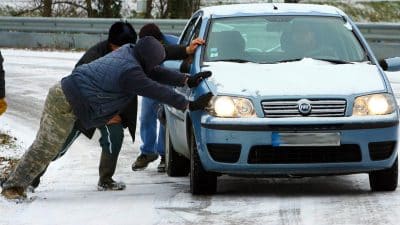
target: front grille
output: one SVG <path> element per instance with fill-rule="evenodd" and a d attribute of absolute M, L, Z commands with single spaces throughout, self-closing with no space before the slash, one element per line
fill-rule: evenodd
<path fill-rule="evenodd" d="M 394 141 L 389 141 L 385 142 L 372 142 L 368 144 L 369 150 L 370 158 L 375 161 L 376 160 L 383 160 L 388 158 L 392 155 L 394 150 L 396 146 L 396 142 Z"/>
<path fill-rule="evenodd" d="M 238 161 L 240 156 L 241 149 L 241 145 L 239 144 L 207 144 L 207 147 L 210 154 L 214 161 L 228 163 L 234 163 Z"/>
<path fill-rule="evenodd" d="M 346 101 L 342 99 L 297 99 L 293 100 L 266 100 L 261 102 L 265 117 L 273 118 L 282 117 L 300 117 L 304 116 L 321 117 L 343 117 L 345 114 L 346 105 Z M 300 113 L 299 108 L 300 101 L 307 101 L 311 106 L 311 110 L 307 115 Z"/>
<path fill-rule="evenodd" d="M 308 163 L 329 163 L 352 162 L 360 162 L 362 158 L 360 149 L 358 145 L 348 144 L 350 145 L 332 146 L 328 146 L 308 147 L 304 146 L 298 147 L 274 147 L 269 145 L 253 146 L 250 150 L 248 158 L 248 164 L 285 164 Z"/>

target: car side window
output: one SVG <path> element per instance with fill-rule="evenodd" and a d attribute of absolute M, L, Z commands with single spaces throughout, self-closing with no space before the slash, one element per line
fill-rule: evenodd
<path fill-rule="evenodd" d="M 199 16 L 190 20 L 190 21 L 184 33 L 180 42 L 181 45 L 189 45 L 192 40 L 193 40 L 196 35 L 197 37 L 200 29 L 201 20 L 201 16 Z"/>
<path fill-rule="evenodd" d="M 200 16 L 195 18 L 191 21 L 195 21 L 192 26 L 187 29 L 184 35 L 184 39 L 183 37 L 181 43 L 183 45 L 189 45 L 192 41 L 193 40 L 199 36 L 201 24 L 201 18 Z M 192 62 L 193 64 L 193 55 L 191 55 L 184 59 L 183 61 L 180 68 L 180 72 L 189 73 L 190 73 Z"/>

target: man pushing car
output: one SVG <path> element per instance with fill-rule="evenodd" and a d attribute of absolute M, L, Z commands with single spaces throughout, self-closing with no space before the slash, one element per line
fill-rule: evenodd
<path fill-rule="evenodd" d="M 144 37 L 136 45 L 128 44 L 124 45 L 113 52 L 88 64 L 85 64 L 74 69 L 70 75 L 65 77 L 51 88 L 46 98 L 39 129 L 35 140 L 25 153 L 13 172 L 4 184 L 1 194 L 8 199 L 17 199 L 26 198 L 25 190 L 35 177 L 42 172 L 57 155 L 77 120 L 86 129 L 104 125 L 114 116 L 118 114 L 129 102 L 133 96 L 140 95 L 155 99 L 181 110 L 199 110 L 205 108 L 211 98 L 211 94 L 200 96 L 196 101 L 189 101 L 183 96 L 170 89 L 166 85 L 195 87 L 204 79 L 211 76 L 211 72 L 201 72 L 195 75 L 191 76 L 163 68 L 158 65 L 165 59 L 165 49 L 154 37 Z"/>

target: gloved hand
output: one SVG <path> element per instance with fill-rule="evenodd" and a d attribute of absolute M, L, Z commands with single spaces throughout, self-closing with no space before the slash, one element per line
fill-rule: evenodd
<path fill-rule="evenodd" d="M 201 96 L 197 99 L 194 101 L 190 101 L 189 104 L 189 110 L 192 111 L 198 110 L 202 110 L 206 107 L 208 106 L 210 101 L 213 96 L 214 95 L 210 92 L 206 94 Z"/>
<path fill-rule="evenodd" d="M 212 75 L 211 71 L 205 71 L 197 73 L 194 75 L 189 77 L 187 81 L 187 84 L 189 88 L 192 88 L 198 86 L 201 81 L 206 78 L 210 77 Z"/>
<path fill-rule="evenodd" d="M 6 103 L 5 98 L 1 98 L 0 101 L 0 115 L 1 115 L 6 111 L 7 107 L 7 101 Z"/>

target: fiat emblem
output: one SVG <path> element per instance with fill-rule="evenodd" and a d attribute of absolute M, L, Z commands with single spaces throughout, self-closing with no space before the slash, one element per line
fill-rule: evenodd
<path fill-rule="evenodd" d="M 309 101 L 304 99 L 303 101 L 303 99 L 298 102 L 298 110 L 301 114 L 305 116 L 306 115 L 310 114 L 312 109 L 312 107 Z"/>

